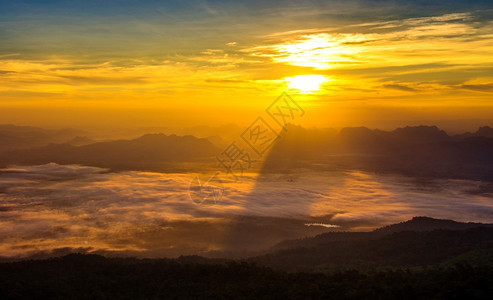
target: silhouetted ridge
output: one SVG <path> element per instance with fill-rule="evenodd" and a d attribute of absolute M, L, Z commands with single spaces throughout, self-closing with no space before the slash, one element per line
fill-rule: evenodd
<path fill-rule="evenodd" d="M 482 136 L 489 137 L 493 137 L 493 128 L 492 128 L 488 126 L 483 126 L 485 127 L 480 127 L 476 133 L 477 135 Z"/>
<path fill-rule="evenodd" d="M 473 223 L 472 222 L 464 223 L 451 220 L 438 219 L 422 216 L 417 216 L 410 220 L 382 227 L 370 232 L 348 232 L 338 231 L 322 233 L 313 237 L 309 237 L 300 239 L 288 240 L 283 241 L 272 247 L 269 251 L 275 251 L 292 248 L 296 248 L 317 247 L 333 243 L 342 243 L 376 239 L 389 234 L 411 231 L 418 232 L 427 232 L 437 230 L 464 230 L 482 227 L 493 229 L 493 224 Z"/>
<path fill-rule="evenodd" d="M 26 149 L 28 148 L 44 146 L 50 143 L 62 143 L 74 138 L 74 137 L 83 133 L 82 131 L 73 129 L 61 129 L 53 130 L 27 126 L 5 125 L 0 124 L 0 152 L 9 151 L 17 149 Z"/>
<path fill-rule="evenodd" d="M 479 137 L 484 137 L 493 138 L 493 128 L 492 128 L 488 126 L 482 126 L 484 127 L 480 127 L 477 131 L 472 133 L 471 132 L 463 133 L 465 134 L 456 135 L 457 138 Z"/>
<path fill-rule="evenodd" d="M 472 222 L 466 223 L 459 222 L 451 220 L 429 218 L 431 217 L 418 216 L 420 217 L 415 217 L 410 220 L 403 222 L 386 226 L 381 228 L 376 229 L 375 232 L 384 232 L 389 233 L 393 232 L 410 231 L 428 231 L 440 229 L 455 230 L 461 230 L 478 227 L 493 227 L 493 224 L 473 223 Z"/>
<path fill-rule="evenodd" d="M 79 146 L 91 144 L 96 142 L 86 136 L 77 136 L 65 143 L 75 146 Z"/>
<path fill-rule="evenodd" d="M 352 268 L 363 270 L 372 270 L 376 268 L 414 267 L 432 265 L 445 265 L 462 261 L 493 266 L 493 224 L 467 223 L 462 223 L 449 220 L 441 220 L 424 217 L 416 217 L 409 221 L 392 225 L 370 232 L 328 232 L 309 238 L 286 241 L 272 248 L 270 253 L 251 258 L 250 261 L 271 267 L 292 271 L 338 270 Z"/>
<path fill-rule="evenodd" d="M 450 136 L 444 131 L 435 126 L 413 126 L 415 127 L 405 126 L 407 127 L 395 129 L 392 133 L 395 137 L 400 139 L 408 143 L 414 143 L 437 142 L 450 140 Z"/>
<path fill-rule="evenodd" d="M 313 130 L 302 130 L 290 127 L 283 137 L 273 148 L 263 165 L 263 172 L 276 172 L 298 168 L 312 168 L 318 170 L 359 170 L 382 173 L 395 173 L 409 176 L 435 178 L 454 178 L 493 181 L 493 138 L 484 135 L 489 135 L 492 129 L 488 127 L 483 127 L 475 134 L 466 134 L 462 136 L 450 136 L 444 131 L 434 126 L 409 126 L 392 131 L 372 130 L 365 127 L 344 128 L 337 134 L 316 135 Z"/>
<path fill-rule="evenodd" d="M 67 144 L 51 144 L 44 147 L 12 152 L 7 156 L 8 160 L 3 163 L 18 164 L 42 164 L 53 162 L 60 164 L 78 164 L 116 169 L 135 170 L 161 170 L 164 164 L 171 164 L 183 162 L 194 162 L 217 154 L 218 150 L 211 142 L 206 139 L 189 136 L 184 136 L 157 134 L 148 134 L 132 140 L 121 140 L 105 142 L 100 142 L 79 146 L 74 146 Z"/>

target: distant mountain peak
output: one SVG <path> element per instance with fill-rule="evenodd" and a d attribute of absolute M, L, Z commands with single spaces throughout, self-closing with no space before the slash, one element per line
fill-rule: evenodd
<path fill-rule="evenodd" d="M 445 131 L 440 129 L 436 126 L 431 126 L 421 125 L 419 126 L 407 126 L 402 128 L 398 128 L 393 131 L 393 134 L 403 138 L 418 140 L 429 141 L 438 141 L 442 140 L 449 139 L 448 135 Z"/>
<path fill-rule="evenodd" d="M 463 138 L 478 137 L 482 137 L 493 138 L 493 128 L 492 128 L 488 126 L 481 126 L 476 132 L 470 133 L 472 132 L 469 132 L 462 134 L 456 136 L 456 137 Z"/>
<path fill-rule="evenodd" d="M 476 133 L 478 135 L 488 137 L 493 137 L 493 128 L 492 128 L 488 126 L 482 126 L 484 127 L 480 127 Z"/>
<path fill-rule="evenodd" d="M 136 139 L 152 139 L 168 137 L 165 134 L 161 133 L 148 133 L 150 134 L 145 134 L 141 136 L 138 138 Z M 169 136 L 173 136 L 175 135 L 171 135 Z"/>
<path fill-rule="evenodd" d="M 389 232 L 412 231 L 430 231 L 440 229 L 456 230 L 460 230 L 484 226 L 489 227 L 493 227 L 493 224 L 473 223 L 474 222 L 464 223 L 446 219 L 437 219 L 429 217 L 423 216 L 416 216 L 410 220 L 403 222 L 390 225 L 380 228 L 376 229 L 375 232 Z"/>

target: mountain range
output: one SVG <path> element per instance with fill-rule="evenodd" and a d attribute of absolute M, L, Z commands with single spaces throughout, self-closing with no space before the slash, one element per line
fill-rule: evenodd
<path fill-rule="evenodd" d="M 477 132 L 451 136 L 435 126 L 420 126 L 399 128 L 393 131 L 372 130 L 364 127 L 350 128 L 344 128 L 338 133 L 331 130 L 320 131 L 310 130 L 297 126 L 288 126 L 286 132 L 270 152 L 263 166 L 263 172 L 277 172 L 291 170 L 298 168 L 310 168 L 326 170 L 355 169 L 381 173 L 397 173 L 411 176 L 437 178 L 454 178 L 493 181 L 493 129 L 489 127 L 481 127 Z"/>
<path fill-rule="evenodd" d="M 29 165 L 44 164 L 52 162 L 60 164 L 77 164 L 107 168 L 114 170 L 152 170 L 156 171 L 176 169 L 178 164 L 186 162 L 198 162 L 206 158 L 211 157 L 219 151 L 211 142 L 206 139 L 189 136 L 182 136 L 158 134 L 148 134 L 132 140 L 121 140 L 102 142 L 98 142 L 76 146 L 68 143 L 56 144 L 51 144 L 44 146 L 5 152 L 0 158 L 0 164 L 5 166 L 10 164 Z M 75 141 L 84 141 L 84 139 L 75 139 Z"/>
<path fill-rule="evenodd" d="M 419 126 L 398 128 L 392 131 L 373 130 L 363 127 L 348 127 L 337 131 L 333 129 L 308 129 L 293 125 L 287 125 L 285 133 L 272 148 L 262 165 L 262 172 L 280 172 L 302 168 L 311 168 L 319 170 L 348 170 L 355 169 L 383 173 L 397 173 L 412 176 L 438 178 L 454 178 L 493 181 L 493 129 L 486 126 L 480 128 L 475 132 L 470 132 L 458 135 L 450 135 L 435 126 Z M 134 139 L 97 142 L 86 136 L 82 136 L 83 132 L 70 129 L 57 131 L 9 125 L 1 125 L 0 130 L 0 166 L 38 164 L 53 162 L 61 164 L 78 164 L 109 168 L 113 170 L 196 171 L 204 165 L 213 165 L 215 161 L 214 157 L 223 151 L 224 140 L 218 136 L 212 136 L 211 139 L 199 138 L 189 135 L 184 136 L 157 134 L 147 134 Z M 184 162 L 189 164 L 183 167 Z"/>

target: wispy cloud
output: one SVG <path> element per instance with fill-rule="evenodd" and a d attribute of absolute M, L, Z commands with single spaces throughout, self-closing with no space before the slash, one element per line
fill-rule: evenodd
<path fill-rule="evenodd" d="M 245 109 L 259 109 L 267 97 L 274 97 L 287 88 L 286 78 L 302 75 L 321 75 L 332 80 L 315 93 L 303 95 L 304 101 L 334 112 L 331 101 L 347 102 L 346 111 L 356 102 L 365 102 L 366 108 L 394 105 L 413 107 L 421 105 L 443 107 L 456 105 L 461 99 L 474 106 L 480 92 L 485 94 L 489 89 L 481 84 L 491 84 L 492 23 L 487 4 L 481 2 L 459 1 L 449 5 L 426 5 L 409 1 L 304 1 L 290 2 L 268 1 L 217 3 L 198 1 L 188 5 L 173 3 L 151 4 L 145 1 L 136 6 L 129 1 L 116 8 L 107 3 L 97 12 L 78 1 L 50 9 L 34 6 L 26 12 L 13 5 L 3 3 L 5 20 L 0 25 L 0 81 L 1 105 L 23 109 L 48 101 L 55 107 L 81 106 L 103 112 L 118 101 L 131 112 L 137 107 L 153 111 L 174 109 L 185 110 L 196 105 L 200 107 L 190 119 L 199 119 L 203 107 L 212 106 L 233 112 L 230 120 L 241 119 Z M 467 83 L 477 78 L 485 79 L 479 84 Z M 328 118 L 320 116 L 316 123 L 322 124 Z M 483 108 L 485 99 L 480 99 Z"/>
<path fill-rule="evenodd" d="M 386 84 L 382 86 L 384 87 L 384 88 L 400 90 L 401 91 L 413 92 L 417 91 L 417 90 L 411 87 L 406 86 L 401 84 Z"/>
<path fill-rule="evenodd" d="M 460 86 L 460 88 L 468 90 L 471 90 L 481 92 L 493 92 L 493 83 L 489 83 L 491 84 L 464 84 Z"/>

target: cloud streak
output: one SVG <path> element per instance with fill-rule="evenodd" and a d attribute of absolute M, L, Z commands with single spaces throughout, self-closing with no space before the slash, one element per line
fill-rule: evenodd
<path fill-rule="evenodd" d="M 333 111 L 337 116 L 357 106 L 366 116 L 373 107 L 413 109 L 419 106 L 434 107 L 435 119 L 447 118 L 459 105 L 468 105 L 485 114 L 492 111 L 485 98 L 492 83 L 490 57 L 493 34 L 490 17 L 483 2 L 456 2 L 452 5 L 427 5 L 406 1 L 349 2 L 329 1 L 304 1 L 286 4 L 280 1 L 218 3 L 161 4 L 154 7 L 145 1 L 135 7 L 131 0 L 114 10 L 122 15 L 102 15 L 100 11 L 110 12 L 108 4 L 91 16 L 73 9 L 87 4 L 76 2 L 51 11 L 43 6 L 31 13 L 39 16 L 34 20 L 17 7 L 5 4 L 5 20 L 0 26 L 4 42 L 0 47 L 0 92 L 3 118 L 10 120 L 9 106 L 25 114 L 24 120 L 42 119 L 41 113 L 34 117 L 27 110 L 45 106 L 46 101 L 68 119 L 56 122 L 72 122 L 78 116 L 65 107 L 76 107 L 86 123 L 95 112 L 113 111 L 115 105 L 130 114 L 142 108 L 141 119 L 153 114 L 152 123 L 144 126 L 162 125 L 161 112 L 186 110 L 192 120 L 200 119 L 204 107 L 220 107 L 232 114 L 221 118 L 211 117 L 207 121 L 230 118 L 225 122 L 242 119 L 245 110 L 261 109 L 264 102 L 275 97 L 288 87 L 285 79 L 301 75 L 320 75 L 332 80 L 315 93 L 301 96 L 324 112 Z M 319 117 L 312 123 L 325 126 L 326 117 Z M 474 112 L 468 112 L 466 117 L 475 118 Z M 121 123 L 117 116 L 111 123 Z M 331 104 L 339 102 L 338 110 Z M 396 116 L 394 111 L 385 114 Z"/>

